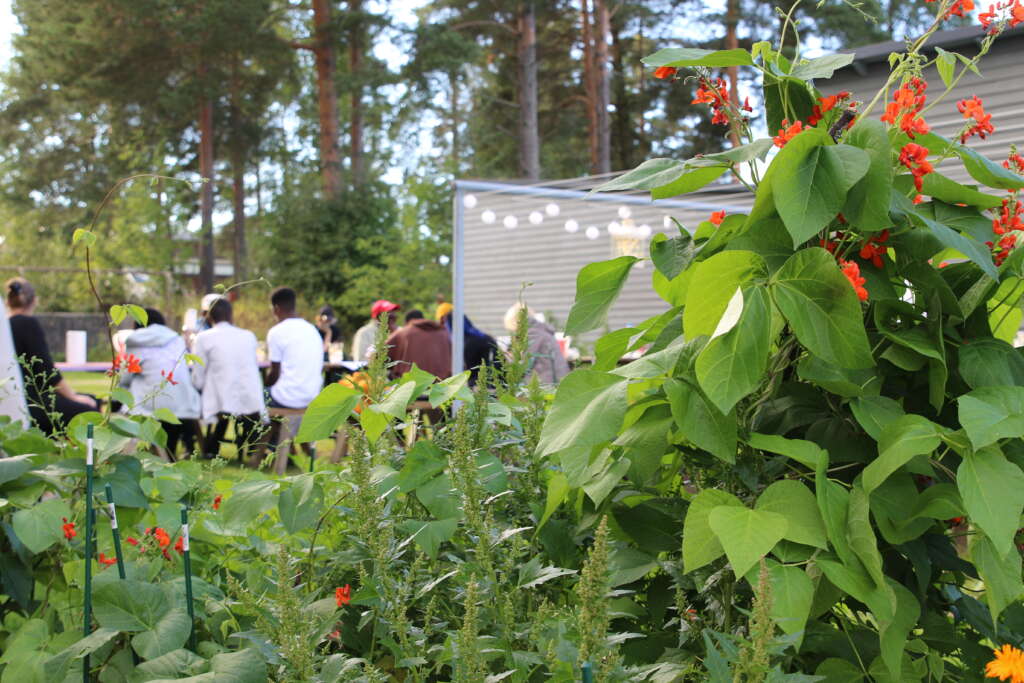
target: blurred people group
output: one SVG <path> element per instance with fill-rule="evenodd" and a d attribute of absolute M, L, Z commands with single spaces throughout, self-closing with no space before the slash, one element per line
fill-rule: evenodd
<path fill-rule="evenodd" d="M 170 327 L 161 311 L 148 307 L 130 332 L 122 333 L 123 345 L 113 362 L 119 385 L 132 397 L 120 408 L 127 413 L 149 415 L 160 421 L 167 438 L 164 452 L 173 460 L 180 445 L 186 454 L 198 452 L 209 458 L 218 456 L 231 431 L 240 456 L 255 465 L 281 439 L 279 423 L 268 418 L 273 414 L 301 415 L 322 390 L 325 380 L 333 382 L 343 378 L 341 367 L 329 362 L 343 340 L 333 308 L 323 306 L 312 324 L 298 313 L 298 296 L 292 288 L 280 287 L 271 292 L 270 305 L 276 324 L 268 331 L 266 345 L 268 365 L 265 375 L 261 373 L 257 338 L 251 331 L 235 326 L 232 302 L 219 293 L 202 297 L 200 315 L 185 316 L 187 328 L 181 334 Z M 416 308 L 405 312 L 395 303 L 381 298 L 371 304 L 369 321 L 353 334 L 347 371 L 360 368 L 376 353 L 377 340 L 385 336 L 388 373 L 394 379 L 416 368 L 445 380 L 452 375 L 453 306 L 440 301 L 432 319 Z M 22 364 L 26 399 L 33 423 L 49 434 L 61 432 L 76 415 L 100 408 L 96 397 L 74 391 L 55 366 L 41 326 L 33 314 L 38 303 L 34 288 L 25 278 L 14 278 L 6 284 L 6 302 L 15 351 Z M 518 303 L 505 314 L 505 328 L 514 333 L 522 315 L 527 318 L 528 376 L 535 375 L 541 383 L 555 384 L 570 371 L 552 327 Z M 496 339 L 462 316 L 463 367 L 470 371 L 470 383 L 476 384 L 481 366 L 501 367 L 505 355 Z M 386 337 L 378 328 L 386 323 Z"/>

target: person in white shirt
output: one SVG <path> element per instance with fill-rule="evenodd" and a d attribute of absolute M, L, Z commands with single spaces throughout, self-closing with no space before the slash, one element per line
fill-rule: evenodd
<path fill-rule="evenodd" d="M 240 457 L 244 459 L 249 446 L 255 444 L 262 426 L 265 412 L 262 383 L 256 355 L 257 340 L 253 332 L 232 325 L 233 310 L 230 302 L 223 297 L 213 302 L 207 314 L 209 327 L 195 336 L 194 353 L 202 362 L 194 365 L 192 369 L 193 384 L 201 391 L 201 416 L 203 423 L 209 426 L 204 439 L 204 453 L 207 458 L 218 456 L 230 419 L 235 421 L 235 439 Z"/>
<path fill-rule="evenodd" d="M 323 350 L 322 341 L 316 327 L 299 316 L 296 311 L 297 299 L 296 293 L 289 287 L 278 287 L 271 295 L 272 312 L 279 322 L 268 331 L 267 343 L 270 368 L 265 381 L 269 395 L 268 407 L 297 410 L 305 409 L 323 388 Z M 282 427 L 278 420 L 272 420 L 267 444 L 272 451 L 276 449 Z M 249 462 L 253 466 L 263 459 L 263 447 Z M 303 444 L 303 448 L 312 456 L 311 444 Z"/>

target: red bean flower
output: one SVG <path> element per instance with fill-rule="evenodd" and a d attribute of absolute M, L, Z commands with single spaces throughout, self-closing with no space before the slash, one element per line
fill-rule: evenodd
<path fill-rule="evenodd" d="M 105 557 L 104 553 L 100 552 L 98 558 L 98 562 L 103 565 L 107 566 L 115 564 L 117 562 L 116 557 Z"/>
<path fill-rule="evenodd" d="M 922 180 L 923 176 L 934 171 L 933 165 L 926 159 L 929 153 L 926 147 L 913 143 L 909 143 L 901 149 L 899 160 L 902 165 L 909 169 L 914 178 L 914 183 L 918 192 L 922 192 Z"/>
<path fill-rule="evenodd" d="M 133 537 L 130 536 L 125 539 L 125 542 L 133 546 L 139 546 L 139 541 Z"/>
<path fill-rule="evenodd" d="M 775 146 L 782 148 L 794 137 L 803 130 L 803 125 L 801 121 L 797 121 L 791 125 L 787 118 L 782 121 L 782 127 L 779 131 L 778 135 L 773 138 Z"/>
<path fill-rule="evenodd" d="M 724 110 L 730 103 L 730 97 L 726 83 L 723 79 L 719 78 L 712 81 L 702 80 L 697 90 L 695 98 L 690 104 L 709 104 L 713 110 L 712 124 L 728 125 L 729 120 Z"/>
<path fill-rule="evenodd" d="M 725 209 L 711 213 L 709 218 L 709 222 L 716 226 L 720 225 L 723 221 L 726 215 Z"/>
<path fill-rule="evenodd" d="M 161 370 L 161 375 L 167 382 L 173 386 L 176 386 L 179 382 L 173 379 L 173 370 L 168 371 Z"/>
<path fill-rule="evenodd" d="M 869 260 L 877 268 L 881 269 L 883 265 L 882 257 L 886 254 L 887 250 L 884 244 L 889 238 L 889 230 L 887 229 L 880 233 L 869 238 L 862 247 L 859 254 L 862 259 Z"/>
<path fill-rule="evenodd" d="M 656 69 L 654 73 L 654 77 L 660 79 L 666 79 L 674 77 L 677 72 L 677 68 L 669 66 L 661 66 Z"/>
<path fill-rule="evenodd" d="M 335 593 L 335 597 L 336 603 L 339 608 L 349 604 L 351 600 L 351 589 L 349 584 L 344 585 L 346 586 L 336 588 Z"/>
<path fill-rule="evenodd" d="M 924 80 L 914 77 L 897 89 L 894 95 L 893 101 L 887 104 L 885 113 L 881 117 L 881 121 L 896 125 L 912 139 L 918 134 L 926 134 L 931 129 L 919 114 L 925 103 L 927 84 Z"/>
<path fill-rule="evenodd" d="M 861 301 L 866 301 L 868 298 L 868 292 L 863 286 L 866 282 L 865 278 L 861 277 L 859 267 L 857 263 L 852 261 L 838 261 L 843 274 L 850 282 L 856 294 Z"/>
<path fill-rule="evenodd" d="M 814 105 L 811 116 L 808 119 L 808 126 L 816 126 L 826 113 L 834 109 L 837 105 L 850 97 L 850 91 L 842 91 L 834 95 L 818 98 L 818 103 Z"/>
<path fill-rule="evenodd" d="M 131 374 L 138 374 L 142 372 L 141 363 L 140 359 L 130 353 L 125 359 L 125 364 L 127 372 Z"/>
<path fill-rule="evenodd" d="M 994 132 L 994 128 L 991 122 L 991 114 L 986 113 L 984 109 L 982 100 L 976 96 L 972 96 L 970 100 L 962 100 L 957 104 L 957 108 L 966 120 L 973 120 L 973 124 L 961 134 L 961 144 L 965 143 L 968 138 L 974 135 L 978 135 L 981 139 L 985 139 L 987 135 Z"/>
<path fill-rule="evenodd" d="M 174 546 L 174 550 L 180 554 L 184 553 L 184 536 L 179 536 Z"/>
<path fill-rule="evenodd" d="M 216 512 L 220 508 L 222 501 L 222 495 L 218 495 L 214 498 L 212 507 Z"/>
<path fill-rule="evenodd" d="M 63 520 L 62 529 L 63 534 L 66 539 L 69 540 L 73 539 L 77 534 L 74 523 L 69 521 L 65 516 L 62 520 Z"/>

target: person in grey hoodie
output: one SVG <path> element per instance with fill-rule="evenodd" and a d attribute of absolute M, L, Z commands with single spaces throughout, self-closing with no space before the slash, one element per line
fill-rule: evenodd
<path fill-rule="evenodd" d="M 165 408 L 178 418 L 180 424 L 160 421 L 167 436 L 167 451 L 173 461 L 179 441 L 184 444 L 186 453 L 193 452 L 199 432 L 200 396 L 193 384 L 185 358 L 186 348 L 184 338 L 167 326 L 163 315 L 155 309 L 147 308 L 147 324 L 143 326 L 136 323 L 136 330 L 126 339 L 126 353 L 138 360 L 139 372 L 122 372 L 120 385 L 131 391 L 135 406 L 129 411 L 133 414 L 152 415 L 159 409 Z"/>

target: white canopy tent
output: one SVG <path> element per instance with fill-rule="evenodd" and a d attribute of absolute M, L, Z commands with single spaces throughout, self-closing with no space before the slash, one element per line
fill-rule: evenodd
<path fill-rule="evenodd" d="M 646 258 L 651 237 L 660 232 L 670 236 L 679 234 L 674 219 L 691 231 L 714 211 L 749 211 L 753 198 L 743 186 L 735 184 L 713 185 L 680 198 L 652 201 L 648 193 L 590 193 L 591 189 L 608 180 L 603 176 L 588 177 L 531 184 L 513 181 L 456 180 L 455 185 L 452 270 L 453 276 L 453 372 L 460 372 L 463 366 L 463 313 L 479 327 L 497 336 L 505 312 L 521 295 L 531 308 L 564 323 L 574 299 L 576 275 L 584 265 L 626 254 Z M 608 317 L 611 328 L 633 325 L 665 310 L 665 305 L 650 288 L 651 266 L 639 262 Z"/>

